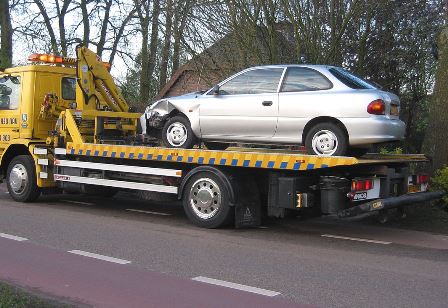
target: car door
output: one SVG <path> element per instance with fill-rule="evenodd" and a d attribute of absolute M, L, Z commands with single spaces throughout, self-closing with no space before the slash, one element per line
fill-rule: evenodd
<path fill-rule="evenodd" d="M 308 121 L 315 117 L 326 114 L 326 107 L 325 103 L 331 102 L 332 98 L 330 89 L 334 86 L 331 81 L 318 71 L 314 69 L 306 67 L 288 67 L 281 85 L 279 95 L 279 112 L 278 125 L 274 140 L 279 142 L 298 143 L 302 142 L 302 136 L 303 130 Z"/>
<path fill-rule="evenodd" d="M 277 67 L 271 67 L 267 68 L 257 68 L 244 71 L 224 83 L 220 84 L 218 93 L 207 93 L 200 98 L 200 120 L 201 134 L 203 138 L 240 141 L 263 141 L 270 140 L 274 134 L 276 129 L 278 112 L 278 88 L 284 69 Z"/>

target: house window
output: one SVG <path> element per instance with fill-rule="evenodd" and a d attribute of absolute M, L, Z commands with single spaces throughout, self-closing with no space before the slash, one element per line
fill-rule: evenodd
<path fill-rule="evenodd" d="M 283 68 L 265 68 L 261 69 L 254 69 L 241 74 L 235 77 L 224 84 L 220 86 L 219 93 L 221 95 L 228 95 L 251 94 L 273 93 L 277 92 L 277 90 L 281 76 L 283 72 Z"/>

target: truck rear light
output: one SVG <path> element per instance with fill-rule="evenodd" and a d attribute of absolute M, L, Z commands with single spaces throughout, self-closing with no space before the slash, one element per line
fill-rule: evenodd
<path fill-rule="evenodd" d="M 372 101 L 367 107 L 367 111 L 369 114 L 380 115 L 384 115 L 385 113 L 385 104 L 383 100 L 379 99 Z"/>
<path fill-rule="evenodd" d="M 374 186 L 373 181 L 372 179 L 367 179 L 365 180 L 354 180 L 352 181 L 351 190 L 355 192 L 358 191 L 365 191 L 373 189 Z"/>

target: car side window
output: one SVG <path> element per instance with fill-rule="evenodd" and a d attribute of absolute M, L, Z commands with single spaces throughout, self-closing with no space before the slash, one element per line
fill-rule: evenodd
<path fill-rule="evenodd" d="M 20 77 L 7 75 L 7 76 L 0 77 L 0 110 L 17 110 L 20 104 L 21 86 Z"/>
<path fill-rule="evenodd" d="M 271 93 L 277 92 L 277 90 L 281 76 L 283 72 L 283 68 L 262 68 L 248 71 L 237 76 L 220 86 L 219 91 L 220 96 L 221 95 L 254 94 Z"/>
<path fill-rule="evenodd" d="M 281 92 L 296 92 L 305 91 L 326 90 L 332 88 L 332 83 L 323 75 L 315 70 L 309 68 L 297 67 L 288 68 L 281 88 Z"/>

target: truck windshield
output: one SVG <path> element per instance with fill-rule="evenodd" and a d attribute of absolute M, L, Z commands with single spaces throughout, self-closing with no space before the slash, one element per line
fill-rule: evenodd
<path fill-rule="evenodd" d="M 347 86 L 353 89 L 379 89 L 380 87 L 366 80 L 351 73 L 344 69 L 336 67 L 328 69 L 332 75 L 336 77 L 336 78 Z"/>

